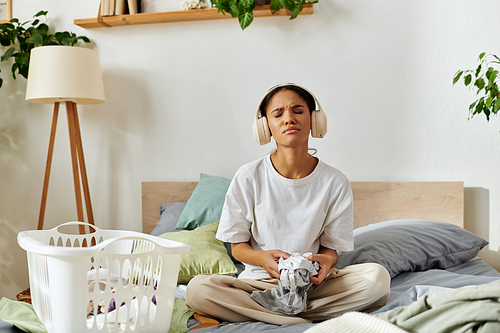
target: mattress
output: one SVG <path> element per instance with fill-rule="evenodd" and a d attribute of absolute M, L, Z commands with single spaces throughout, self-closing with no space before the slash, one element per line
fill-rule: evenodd
<path fill-rule="evenodd" d="M 445 269 L 429 269 L 424 271 L 410 272 L 404 272 L 394 277 L 391 282 L 391 295 L 386 305 L 374 313 L 378 313 L 390 310 L 398 306 L 403 306 L 408 305 L 417 300 L 425 294 L 468 286 L 485 284 L 500 279 L 500 273 L 494 269 L 477 256 L 465 262 Z M 211 332 L 230 333 L 234 332 L 243 333 L 262 332 L 271 333 L 286 332 L 288 333 L 303 332 L 317 324 L 312 323 L 295 325 L 274 325 L 261 322 L 255 322 L 233 323 L 224 322 L 217 326 L 206 328 L 197 329 L 196 333 L 207 333 Z M 195 321 L 191 320 L 188 325 L 192 327 L 196 325 Z"/>

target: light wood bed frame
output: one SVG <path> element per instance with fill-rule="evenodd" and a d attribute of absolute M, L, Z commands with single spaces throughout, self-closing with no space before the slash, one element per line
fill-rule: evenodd
<path fill-rule="evenodd" d="M 418 219 L 450 223 L 464 228 L 464 190 L 462 182 L 351 182 L 354 200 L 354 228 L 383 221 L 397 219 Z M 142 202 L 143 232 L 150 234 L 159 218 L 161 204 L 172 202 L 187 202 L 198 182 L 142 182 Z"/>

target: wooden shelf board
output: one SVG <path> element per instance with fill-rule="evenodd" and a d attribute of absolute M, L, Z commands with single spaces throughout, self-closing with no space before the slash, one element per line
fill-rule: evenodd
<path fill-rule="evenodd" d="M 183 11 L 178 11 L 155 13 L 143 13 L 131 15 L 125 15 L 107 16 L 100 18 L 95 18 L 75 19 L 73 24 L 86 28 L 114 27 L 119 26 L 147 24 L 160 23 L 177 22 L 222 19 L 227 19 L 232 18 L 230 14 L 217 13 L 218 8 L 211 8 L 209 9 L 198 9 Z M 272 15 L 269 4 L 263 6 L 256 6 L 253 12 L 254 17 L 289 16 L 291 12 L 283 8 Z M 313 4 L 310 3 L 305 5 L 300 15 L 309 14 L 313 14 Z"/>

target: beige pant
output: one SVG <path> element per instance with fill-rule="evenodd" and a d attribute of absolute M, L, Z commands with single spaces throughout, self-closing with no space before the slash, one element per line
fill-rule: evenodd
<path fill-rule="evenodd" d="M 261 280 L 239 279 L 233 277 L 218 275 L 199 275 L 192 279 L 187 287 L 186 298 L 186 305 L 192 310 L 203 316 L 207 316 L 230 322 L 259 321 L 280 325 L 289 324 L 298 324 L 307 322 L 325 320 L 342 314 L 348 311 L 359 311 L 370 312 L 379 308 L 385 304 L 389 296 L 390 288 L 390 276 L 384 267 L 377 264 L 368 263 L 349 266 L 339 270 L 335 268 L 331 269 L 327 278 L 310 292 L 307 304 L 307 310 L 295 316 L 291 316 L 269 311 L 251 299 L 250 295 L 253 291 L 279 287 L 278 280 L 270 278 Z"/>

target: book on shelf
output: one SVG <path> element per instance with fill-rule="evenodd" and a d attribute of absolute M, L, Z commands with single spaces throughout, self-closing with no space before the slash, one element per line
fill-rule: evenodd
<path fill-rule="evenodd" d="M 116 0 L 115 7 L 115 15 L 123 15 L 128 13 L 128 9 L 127 0 Z"/>
<path fill-rule="evenodd" d="M 138 2 L 137 0 L 127 0 L 128 2 L 129 15 L 130 14 L 135 14 L 139 13 L 139 9 Z"/>
<path fill-rule="evenodd" d="M 101 0 L 100 2 L 99 11 L 99 15 L 101 16 L 105 16 L 107 13 L 107 1 L 109 0 Z"/>
<path fill-rule="evenodd" d="M 114 15 L 115 7 L 115 0 L 101 0 L 100 8 L 100 12 L 101 16 L 110 16 Z"/>
<path fill-rule="evenodd" d="M 116 0 L 109 0 L 109 15 L 111 16 L 115 14 L 115 6 Z"/>

